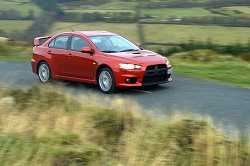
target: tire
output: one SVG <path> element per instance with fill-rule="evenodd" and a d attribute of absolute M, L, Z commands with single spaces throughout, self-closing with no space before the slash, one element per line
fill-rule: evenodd
<path fill-rule="evenodd" d="M 39 65 L 38 70 L 38 76 L 41 82 L 45 83 L 50 81 L 52 77 L 51 74 L 51 70 L 48 64 L 49 63 L 43 62 L 42 61 Z"/>
<path fill-rule="evenodd" d="M 104 68 L 99 72 L 98 77 L 98 84 L 101 91 L 105 93 L 111 93 L 115 92 L 117 88 L 116 89 L 115 79 L 112 71 L 108 68 Z"/>

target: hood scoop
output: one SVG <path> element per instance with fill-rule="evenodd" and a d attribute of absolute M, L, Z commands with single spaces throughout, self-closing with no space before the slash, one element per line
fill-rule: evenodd
<path fill-rule="evenodd" d="M 138 58 L 148 56 L 156 56 L 156 54 L 151 54 L 147 55 L 141 55 L 133 56 L 133 58 Z M 133 52 L 133 54 L 134 54 L 134 53 Z"/>
<path fill-rule="evenodd" d="M 139 55 L 137 56 L 132 57 L 135 58 L 139 58 L 144 56 Z"/>
<path fill-rule="evenodd" d="M 131 54 L 142 54 L 139 52 L 134 52 Z"/>

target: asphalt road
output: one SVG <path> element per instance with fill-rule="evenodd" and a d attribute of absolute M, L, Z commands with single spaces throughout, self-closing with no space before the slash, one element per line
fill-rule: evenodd
<path fill-rule="evenodd" d="M 141 108 L 141 113 L 152 113 L 159 117 L 163 115 L 175 112 L 175 111 L 183 113 L 195 113 L 196 115 L 207 116 L 211 117 L 215 125 L 223 126 L 223 127 L 228 134 L 233 134 L 237 128 L 239 131 L 244 132 L 250 128 L 250 89 L 242 88 L 225 84 L 208 81 L 176 75 L 173 75 L 173 83 L 163 84 L 159 86 L 144 87 L 129 89 L 121 89 L 115 94 L 104 94 L 99 91 L 98 86 L 88 84 L 72 82 L 63 82 L 63 91 L 69 92 L 75 96 L 78 94 L 87 94 L 87 99 L 90 103 L 94 98 L 88 96 L 96 96 L 100 101 L 92 103 L 109 106 L 111 101 L 119 97 L 119 98 L 128 99 L 127 109 L 131 109 L 130 101 L 136 102 Z M 0 61 L 0 88 L 24 88 L 43 85 L 41 84 L 37 76 L 31 70 L 30 62 Z"/>

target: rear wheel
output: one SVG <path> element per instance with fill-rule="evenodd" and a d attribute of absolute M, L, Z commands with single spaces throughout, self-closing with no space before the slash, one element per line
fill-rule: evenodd
<path fill-rule="evenodd" d="M 112 71 L 108 68 L 104 68 L 99 72 L 98 79 L 98 84 L 101 91 L 105 93 L 112 93 L 116 91 L 116 88 L 114 76 Z"/>
<path fill-rule="evenodd" d="M 49 66 L 46 62 L 42 62 L 39 64 L 38 71 L 38 76 L 41 82 L 45 83 L 46 82 L 50 81 L 51 79 L 51 71 Z"/>

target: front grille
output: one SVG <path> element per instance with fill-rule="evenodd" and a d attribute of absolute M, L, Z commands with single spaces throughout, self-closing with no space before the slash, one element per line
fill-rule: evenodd
<path fill-rule="evenodd" d="M 167 68 L 166 64 L 159 64 L 155 65 L 151 65 L 146 68 L 146 69 L 142 83 L 143 85 L 147 85 L 161 83 L 167 82 L 167 79 L 168 75 L 166 73 Z"/>
<path fill-rule="evenodd" d="M 167 68 L 166 64 L 159 64 L 157 65 L 151 65 L 146 68 L 146 70 L 150 70 L 159 69 L 166 69 Z"/>

